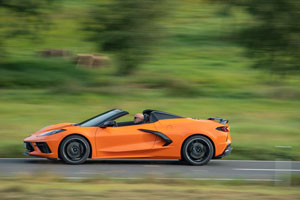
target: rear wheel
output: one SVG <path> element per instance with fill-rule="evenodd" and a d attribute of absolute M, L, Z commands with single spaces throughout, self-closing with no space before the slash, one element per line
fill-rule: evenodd
<path fill-rule="evenodd" d="M 211 141 L 207 138 L 198 134 L 187 139 L 184 143 L 182 149 L 182 156 L 185 161 L 189 164 L 194 165 L 204 165 L 208 163 L 213 156 L 214 152 L 214 148 Z"/>
<path fill-rule="evenodd" d="M 66 137 L 62 142 L 59 149 L 59 154 L 61 159 L 65 162 L 69 164 L 80 164 L 84 163 L 87 159 L 90 153 L 90 147 L 88 141 L 83 137 L 78 135 L 74 135 L 72 136 Z"/>

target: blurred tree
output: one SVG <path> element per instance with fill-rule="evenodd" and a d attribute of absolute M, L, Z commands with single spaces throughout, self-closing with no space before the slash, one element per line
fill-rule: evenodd
<path fill-rule="evenodd" d="M 1 28 L 0 33 L 0 57 L 3 57 L 4 51 L 4 45 L 5 39 L 12 38 L 19 36 L 28 36 L 31 38 L 36 38 L 38 30 L 44 29 L 49 26 L 49 22 L 48 11 L 52 8 L 54 3 L 57 0 L 0 0 L 0 18 L 1 16 L 0 25 Z"/>
<path fill-rule="evenodd" d="M 119 74 L 130 74 L 140 65 L 148 59 L 151 53 L 152 48 L 161 37 L 162 31 L 161 27 L 159 25 L 159 19 L 165 14 L 167 9 L 165 7 L 166 3 L 165 0 L 113 0 L 108 3 L 99 5 L 99 7 L 92 12 L 92 20 L 88 22 L 87 29 L 92 33 L 89 39 L 92 41 L 97 43 L 99 49 L 104 51 L 113 53 L 117 58 L 119 62 Z"/>
<path fill-rule="evenodd" d="M 258 68 L 267 69 L 273 72 L 281 74 L 292 73 L 290 72 L 300 71 L 300 1 L 294 0 L 226 0 L 227 5 L 243 7 L 250 14 L 254 17 L 254 20 L 249 22 L 245 28 L 240 30 L 236 36 L 237 42 L 247 48 L 247 56 L 254 59 L 255 63 L 253 67 Z"/>

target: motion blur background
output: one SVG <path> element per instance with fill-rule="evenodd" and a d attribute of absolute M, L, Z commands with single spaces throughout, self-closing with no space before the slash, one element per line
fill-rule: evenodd
<path fill-rule="evenodd" d="M 292 160 L 300 160 L 300 114 L 300 84 L 299 73 L 300 45 L 299 2 L 292 0 L 245 0 L 241 1 L 193 0 L 118 0 L 108 1 L 85 0 L 0 0 L 0 157 L 23 157 L 23 138 L 47 125 L 63 122 L 79 122 L 112 108 L 128 110 L 133 118 L 134 114 L 148 108 L 155 109 L 193 118 L 205 118 L 217 116 L 230 120 L 234 151 L 230 159 L 275 159 L 283 157 Z M 279 149 L 275 146 L 292 146 L 291 150 Z"/>
<path fill-rule="evenodd" d="M 0 0 L 0 157 L 23 157 L 23 139 L 44 126 L 64 122 L 79 122 L 112 108 L 119 108 L 130 111 L 132 119 L 134 114 L 148 108 L 155 109 L 193 118 L 205 118 L 217 116 L 230 120 L 234 151 L 227 159 L 288 160 L 300 160 L 300 100 L 300 81 L 299 76 L 300 66 L 300 2 L 295 0 L 104 0 Z M 1 180 L 1 197 L 6 198 L 24 198 L 24 194 L 30 197 L 54 198 L 61 195 L 65 198 L 106 197 L 113 199 L 122 196 L 130 199 L 167 197 L 172 195 L 174 199 L 198 198 L 217 199 L 246 199 L 254 195 L 263 199 L 295 199 L 299 197 L 292 188 L 286 191 L 262 187 L 254 191 L 252 186 L 244 186 L 239 182 L 225 188 L 223 184 L 211 187 L 208 183 L 172 182 L 175 187 L 170 186 L 170 182 L 148 182 L 143 185 L 139 182 L 121 183 L 94 181 L 74 184 L 51 177 L 39 179 L 30 177 L 5 181 Z M 69 188 L 61 193 L 62 188 Z M 48 192 L 40 194 L 40 190 Z"/>

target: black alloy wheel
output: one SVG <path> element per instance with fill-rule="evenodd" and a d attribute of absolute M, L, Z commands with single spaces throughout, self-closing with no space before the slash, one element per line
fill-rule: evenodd
<path fill-rule="evenodd" d="M 183 160 L 192 165 L 204 165 L 208 163 L 213 156 L 214 152 L 214 148 L 211 141 L 207 138 L 198 134 L 187 139 L 184 143 L 182 149 L 182 156 Z"/>
<path fill-rule="evenodd" d="M 80 164 L 84 163 L 87 159 L 90 153 L 90 147 L 88 142 L 84 137 L 77 135 L 73 135 L 65 138 L 60 145 L 59 152 L 60 158 L 65 162 L 69 164 Z"/>

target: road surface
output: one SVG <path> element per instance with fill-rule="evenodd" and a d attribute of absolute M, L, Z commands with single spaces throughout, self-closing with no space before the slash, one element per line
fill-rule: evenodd
<path fill-rule="evenodd" d="M 150 177 L 160 179 L 170 178 L 173 179 L 185 179 L 204 180 L 208 179 L 219 180 L 226 180 L 239 179 L 267 181 L 280 181 L 284 177 L 288 177 L 294 174 L 300 174 L 300 162 L 276 161 L 254 161 L 214 160 L 210 161 L 208 165 L 204 166 L 195 166 L 183 165 L 177 161 L 167 160 L 90 160 L 84 164 L 80 165 L 67 165 L 60 161 L 51 161 L 40 158 L 4 158 L 0 160 L 0 178 L 21 174 L 39 174 L 44 172 L 59 175 L 68 178 L 73 178 L 106 177 L 113 179 L 137 179 L 146 177 Z"/>

